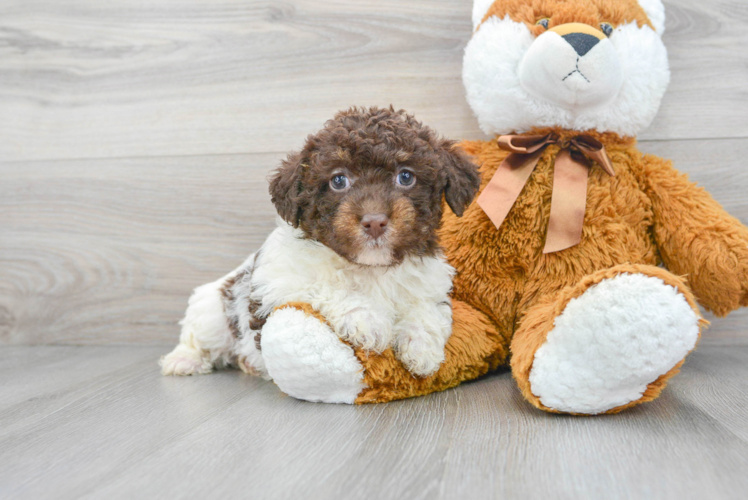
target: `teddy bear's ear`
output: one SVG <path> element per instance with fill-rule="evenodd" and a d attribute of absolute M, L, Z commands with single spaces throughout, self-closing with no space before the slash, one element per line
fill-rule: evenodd
<path fill-rule="evenodd" d="M 459 148 L 454 141 L 441 140 L 439 145 L 440 167 L 439 173 L 444 192 L 445 200 L 451 209 L 458 217 L 462 216 L 465 210 L 471 203 L 480 187 L 480 174 L 477 167 L 466 153 Z"/>
<path fill-rule="evenodd" d="M 275 206 L 279 215 L 287 222 L 293 225 L 294 229 L 299 226 L 301 215 L 301 204 L 302 178 L 304 166 L 308 160 L 304 150 L 300 152 L 291 154 L 284 160 L 279 168 L 270 178 L 270 183 L 269 190 L 272 202 Z"/>
<path fill-rule="evenodd" d="M 665 9 L 661 0 L 637 0 L 647 15 L 655 30 L 661 37 L 665 30 Z"/>
<path fill-rule="evenodd" d="M 496 0 L 474 0 L 472 15 L 473 30 L 477 29 L 483 19 L 483 18 L 495 1 Z"/>

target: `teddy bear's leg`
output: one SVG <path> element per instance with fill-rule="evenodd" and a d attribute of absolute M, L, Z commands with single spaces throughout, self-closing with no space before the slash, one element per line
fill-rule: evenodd
<path fill-rule="evenodd" d="M 614 413 L 637 404 L 655 399 L 682 364 L 686 355 L 693 349 L 699 337 L 702 321 L 696 303 L 684 280 L 660 268 L 642 265 L 621 265 L 589 275 L 579 283 L 541 300 L 527 311 L 514 337 L 511 347 L 511 365 L 513 373 L 525 398 L 535 406 L 546 411 L 580 414 Z"/>
<path fill-rule="evenodd" d="M 322 317 L 307 304 L 298 304 L 294 303 L 278 308 L 271 314 L 262 328 L 261 341 L 261 351 L 267 372 L 281 390 L 292 397 L 313 402 L 342 403 L 352 404 L 365 386 L 363 371 L 363 367 L 356 357 L 351 346 L 343 342 L 332 330 Z"/>
<path fill-rule="evenodd" d="M 508 344 L 505 335 L 500 335 L 496 327 L 486 316 L 463 302 L 453 301 L 453 329 L 445 349 L 445 360 L 435 374 L 425 378 L 417 378 L 408 371 L 389 348 L 380 354 L 352 347 L 338 338 L 321 317 L 306 304 L 290 304 L 275 311 L 268 319 L 262 330 L 261 343 L 262 353 L 268 372 L 282 391 L 297 398 L 312 401 L 344 403 L 376 403 L 423 395 L 453 387 L 464 381 L 474 379 L 505 363 Z"/>

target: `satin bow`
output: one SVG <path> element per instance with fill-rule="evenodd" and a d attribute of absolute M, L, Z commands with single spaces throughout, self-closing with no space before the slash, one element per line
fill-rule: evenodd
<path fill-rule="evenodd" d="M 577 245 L 581 240 L 586 205 L 588 177 L 591 160 L 599 164 L 608 175 L 615 176 L 613 166 L 602 143 L 590 135 L 579 135 L 566 142 L 561 142 L 558 135 L 552 133 L 547 135 L 511 135 L 499 136 L 497 140 L 500 149 L 511 152 L 502 163 L 478 199 L 477 202 L 497 228 L 501 226 L 525 185 L 547 146 L 560 143 L 561 148 L 555 159 L 551 210 L 546 242 L 543 253 L 554 253 Z"/>

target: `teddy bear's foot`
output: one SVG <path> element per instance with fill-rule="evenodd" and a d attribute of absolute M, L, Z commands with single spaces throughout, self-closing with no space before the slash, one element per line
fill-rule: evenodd
<path fill-rule="evenodd" d="M 330 327 L 309 311 L 289 306 L 275 311 L 263 326 L 261 338 L 261 351 L 268 374 L 283 392 L 295 398 L 316 402 L 337 403 L 354 403 L 358 395 L 367 386 L 364 382 L 363 368 L 349 345 L 340 340 Z"/>
<path fill-rule="evenodd" d="M 515 376 L 528 399 L 542 409 L 566 413 L 591 414 L 614 412 L 656 397 L 669 377 L 675 374 L 686 356 L 695 347 L 700 331 L 700 317 L 692 298 L 681 280 L 663 270 L 646 266 L 622 266 L 622 270 L 635 267 L 644 272 L 621 272 L 610 270 L 582 283 L 574 290 L 564 290 L 554 303 L 540 305 L 529 312 L 512 346 L 517 358 L 512 363 Z"/>

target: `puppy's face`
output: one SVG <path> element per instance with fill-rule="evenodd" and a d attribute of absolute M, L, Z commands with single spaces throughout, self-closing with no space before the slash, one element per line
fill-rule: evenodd
<path fill-rule="evenodd" d="M 349 261 L 364 265 L 387 266 L 398 264 L 407 256 L 431 256 L 438 250 L 437 231 L 441 221 L 443 195 L 455 214 L 460 215 L 472 200 L 479 186 L 478 170 L 464 154 L 455 149 L 452 142 L 439 139 L 435 133 L 402 111 L 373 108 L 369 110 L 353 109 L 340 113 L 317 134 L 309 137 L 303 151 L 290 155 L 271 179 L 270 194 L 279 214 L 288 222 L 301 229 L 307 237 L 321 242 Z"/>

